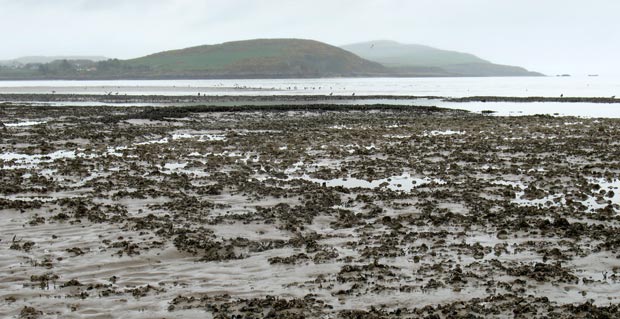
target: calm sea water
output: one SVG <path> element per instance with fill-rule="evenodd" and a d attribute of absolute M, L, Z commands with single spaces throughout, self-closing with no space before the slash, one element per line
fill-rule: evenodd
<path fill-rule="evenodd" d="M 587 77 L 531 77 L 467 78 L 351 78 L 307 79 L 263 79 L 241 80 L 130 80 L 108 81 L 0 81 L 0 93 L 47 93 L 144 95 L 256 95 L 345 95 L 399 95 L 461 97 L 484 95 L 489 96 L 510 96 L 581 97 L 603 97 L 620 96 L 620 77 Z M 383 102 L 400 104 L 433 105 L 466 109 L 471 111 L 494 110 L 500 115 L 552 114 L 597 117 L 620 117 L 620 104 L 560 103 L 451 103 L 438 100 L 396 100 Z M 358 100 L 349 103 L 360 103 Z"/>
<path fill-rule="evenodd" d="M 211 95 L 233 94 L 246 95 L 306 94 L 371 95 L 377 94 L 392 95 L 427 95 L 453 97 L 481 95 L 512 96 L 556 96 L 607 97 L 615 95 L 620 96 L 620 77 L 604 77 L 522 77 L 458 78 L 352 78 L 308 79 L 265 79 L 243 80 L 130 80 L 108 81 L 0 81 L 0 93 L 50 93 L 54 91 L 58 93 L 81 93 L 100 94 L 110 92 L 124 94 L 195 95 L 199 93 Z"/>

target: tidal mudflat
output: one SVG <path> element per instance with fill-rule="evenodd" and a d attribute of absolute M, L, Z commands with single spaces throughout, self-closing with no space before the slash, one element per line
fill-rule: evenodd
<path fill-rule="evenodd" d="M 15 104 L 0 105 L 0 240 L 0 316 L 12 318 L 556 318 L 577 317 L 612 318 L 620 316 L 620 120 L 541 116 L 498 117 L 430 107 L 306 105 L 172 107 L 38 106 Z"/>

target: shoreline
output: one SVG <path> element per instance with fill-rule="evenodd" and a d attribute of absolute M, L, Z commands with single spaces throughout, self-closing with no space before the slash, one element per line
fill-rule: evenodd
<path fill-rule="evenodd" d="M 437 100 L 445 102 L 499 102 L 522 103 L 548 102 L 561 103 L 589 103 L 612 104 L 620 103 L 620 98 L 602 97 L 542 97 L 538 96 L 526 97 L 494 96 L 477 96 L 454 98 L 442 96 L 408 95 L 205 95 L 201 96 L 191 95 L 124 95 L 102 94 L 34 94 L 23 93 L 11 94 L 0 94 L 0 103 L 13 102 L 93 102 L 116 103 L 206 103 L 229 102 L 298 102 L 327 101 L 353 101 L 376 100 Z"/>

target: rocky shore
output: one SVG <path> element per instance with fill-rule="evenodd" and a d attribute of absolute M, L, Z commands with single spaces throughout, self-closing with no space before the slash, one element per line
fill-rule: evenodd
<path fill-rule="evenodd" d="M 508 102 L 523 103 L 546 102 L 573 103 L 605 103 L 609 104 L 620 103 L 620 98 L 610 97 L 520 97 L 498 96 L 477 96 L 457 98 L 421 95 L 417 96 L 413 95 L 190 95 L 135 95 L 115 94 L 111 91 L 108 95 L 94 94 L 52 94 L 0 93 L 0 101 L 7 103 L 34 102 L 71 102 L 75 103 L 84 102 L 94 102 L 116 104 L 124 103 L 159 104 L 177 105 L 181 103 L 201 104 L 199 103 L 266 102 L 273 104 L 292 102 L 301 103 L 323 102 L 354 101 L 381 100 L 387 101 L 394 100 L 410 101 L 415 104 L 415 100 L 423 99 L 465 103 L 470 102 Z"/>
<path fill-rule="evenodd" d="M 620 318 L 620 183 L 620 120 L 541 116 L 493 117 L 437 107 L 312 105 L 140 107 L 27 105 L 30 96 L 0 96 L 0 100 L 12 100 L 0 106 L 0 231 L 0 316 L 10 318 L 527 318 Z M 75 96 L 76 101 L 115 101 L 126 98 L 141 101 L 175 103 L 179 97 Z"/>

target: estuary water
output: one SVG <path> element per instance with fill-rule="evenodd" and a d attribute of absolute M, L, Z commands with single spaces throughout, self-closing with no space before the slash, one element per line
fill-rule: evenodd
<path fill-rule="evenodd" d="M 260 95 L 314 95 L 355 96 L 372 95 L 459 97 L 480 96 L 502 96 L 525 97 L 532 96 L 555 97 L 605 97 L 620 96 L 620 77 L 604 76 L 575 76 L 573 77 L 495 77 L 473 78 L 340 78 L 306 79 L 182 80 L 125 80 L 103 81 L 0 81 L 0 93 L 47 94 L 51 93 L 60 94 L 161 95 L 175 96 L 220 95 L 251 96 Z M 339 104 L 365 104 L 376 103 L 418 105 L 431 105 L 469 110 L 475 112 L 486 110 L 496 111 L 496 115 L 520 115 L 541 114 L 594 117 L 620 117 L 620 104 L 568 103 L 523 103 L 501 102 L 486 103 L 476 102 L 459 103 L 447 102 L 441 99 L 397 100 L 339 100 Z"/>
<path fill-rule="evenodd" d="M 620 77 L 601 77 L 578 76 L 573 77 L 501 77 L 451 78 L 346 78 L 300 79 L 186 80 L 126 80 L 104 81 L 0 81 L 0 93 L 46 93 L 95 94 L 162 95 L 195 95 L 199 93 L 209 95 L 312 95 L 317 94 L 330 95 L 401 95 L 461 97 L 484 95 L 489 96 L 543 96 L 556 97 L 561 95 L 579 97 L 609 97 L 615 95 L 620 96 Z"/>

